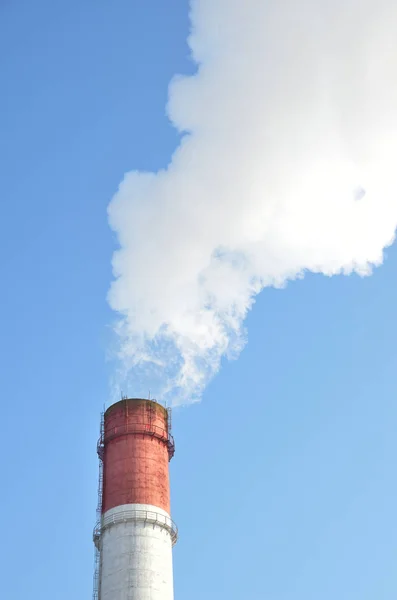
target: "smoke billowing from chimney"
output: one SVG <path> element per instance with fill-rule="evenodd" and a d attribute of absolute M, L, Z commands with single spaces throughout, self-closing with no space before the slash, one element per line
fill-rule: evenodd
<path fill-rule="evenodd" d="M 169 89 L 168 116 L 181 134 L 181 141 L 167 168 L 156 173 L 128 172 L 109 206 L 109 222 L 121 243 L 113 258 L 114 279 L 109 295 L 110 306 L 121 315 L 117 326 L 123 375 L 162 383 L 155 391 L 164 397 L 170 394 L 180 402 L 197 399 L 211 377 L 219 370 L 221 357 L 236 355 L 245 343 L 241 325 L 256 296 L 265 286 L 280 286 L 308 271 L 328 275 L 357 273 L 364 276 L 383 261 L 383 249 L 392 243 L 397 222 L 397 183 L 396 179 L 397 133 L 397 4 L 391 0 L 266 0 L 197 0 L 192 2 L 190 48 L 198 67 L 195 76 L 174 78 Z"/>

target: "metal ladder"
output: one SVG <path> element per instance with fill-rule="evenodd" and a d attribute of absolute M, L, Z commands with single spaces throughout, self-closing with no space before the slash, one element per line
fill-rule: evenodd
<path fill-rule="evenodd" d="M 104 413 L 101 414 L 100 431 L 100 436 L 97 445 L 97 452 L 99 460 L 98 491 L 98 499 L 96 513 L 96 521 L 100 526 L 102 514 L 103 479 L 103 467 L 104 445 Z M 100 586 L 101 572 L 101 548 L 100 531 L 96 527 L 94 535 L 95 552 L 94 565 L 93 590 L 93 600 L 101 600 Z"/>

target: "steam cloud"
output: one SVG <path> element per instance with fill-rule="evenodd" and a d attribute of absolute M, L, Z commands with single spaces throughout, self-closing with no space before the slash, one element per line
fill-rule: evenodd
<path fill-rule="evenodd" d="M 176 403 L 197 400 L 211 377 L 218 371 L 222 356 L 236 356 L 245 342 L 242 324 L 256 296 L 265 286 L 280 286 L 308 271 L 326 274 L 370 274 L 372 267 L 382 263 L 384 248 L 393 242 L 397 221 L 397 4 L 391 0 L 197 0 L 192 2 L 190 48 L 198 69 L 194 76 L 175 78 L 170 84 L 168 116 L 183 136 L 167 168 L 156 173 L 128 172 L 109 206 L 109 221 L 121 245 L 112 258 L 115 277 L 108 296 L 111 307 L 121 315 L 116 328 L 120 337 L 121 380 L 150 381 L 155 393 Z"/>

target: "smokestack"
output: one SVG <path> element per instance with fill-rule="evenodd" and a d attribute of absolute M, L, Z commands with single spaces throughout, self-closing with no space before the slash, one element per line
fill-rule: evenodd
<path fill-rule="evenodd" d="M 98 442 L 98 452 L 100 467 L 98 495 L 97 524 L 94 530 L 94 540 L 96 551 L 94 586 L 94 600 L 173 600 L 172 548 L 177 538 L 177 530 L 170 516 L 170 492 L 168 463 L 174 453 L 174 443 L 171 433 L 171 411 L 155 401 L 142 399 L 129 399 L 125 398 L 109 407 L 102 416 L 100 438 Z"/>

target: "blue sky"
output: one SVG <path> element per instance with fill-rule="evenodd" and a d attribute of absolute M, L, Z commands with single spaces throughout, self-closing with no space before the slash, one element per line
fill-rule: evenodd
<path fill-rule="evenodd" d="M 159 0 L 135 3 L 124 0 L 21 1 L 0 3 L 0 68 L 3 92 L 0 99 L 2 325 L 1 329 L 2 433 L 0 444 L 3 458 L 1 508 L 4 516 L 0 566 L 5 599 L 20 600 L 28 593 L 33 600 L 91 598 L 93 551 L 91 534 L 95 519 L 97 464 L 95 450 L 100 409 L 108 399 L 110 326 L 113 316 L 105 301 L 111 278 L 110 258 L 117 242 L 107 224 L 106 208 L 124 173 L 133 168 L 154 170 L 166 166 L 179 139 L 164 115 L 168 82 L 175 73 L 191 73 L 194 67 L 187 54 L 188 2 L 175 0 L 171 8 Z M 397 549 L 395 456 L 396 452 L 396 289 L 397 251 L 391 246 L 384 265 L 370 278 L 308 276 L 280 290 L 264 290 L 247 319 L 249 342 L 238 360 L 226 363 L 205 392 L 202 403 L 173 411 L 177 453 L 171 464 L 173 516 L 181 532 L 174 554 L 175 595 L 177 599 L 355 600 L 394 599 L 397 592 L 395 572 Z"/>

